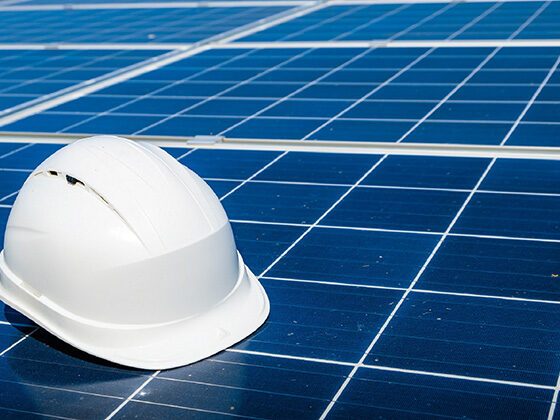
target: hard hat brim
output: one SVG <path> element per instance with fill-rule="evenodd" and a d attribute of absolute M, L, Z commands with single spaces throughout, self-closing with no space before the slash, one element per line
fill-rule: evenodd
<path fill-rule="evenodd" d="M 167 369 L 194 363 L 221 351 L 240 341 L 258 329 L 268 317 L 270 306 L 267 296 L 261 284 L 244 263 L 238 252 L 239 270 L 237 284 L 227 296 L 206 312 L 171 323 L 140 325 L 118 325 L 98 322 L 80 317 L 65 310 L 27 285 L 13 273 L 7 265 L 2 251 L 0 255 L 0 299 L 60 339 L 85 352 L 100 358 L 122 365 L 143 369 Z"/>

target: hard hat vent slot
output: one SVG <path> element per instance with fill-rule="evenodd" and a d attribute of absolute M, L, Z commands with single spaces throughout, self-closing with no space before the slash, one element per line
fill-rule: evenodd
<path fill-rule="evenodd" d="M 68 184 L 73 185 L 79 184 L 83 186 L 85 186 L 83 182 L 69 175 L 66 175 L 66 182 L 67 180 Z"/>
<path fill-rule="evenodd" d="M 58 172 L 57 171 L 53 171 L 52 170 L 48 171 L 48 174 L 54 176 L 58 176 Z"/>

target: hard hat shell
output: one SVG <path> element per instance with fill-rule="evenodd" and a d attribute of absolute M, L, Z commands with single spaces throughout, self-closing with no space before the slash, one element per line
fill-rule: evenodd
<path fill-rule="evenodd" d="M 265 320 L 269 312 L 269 302 L 262 286 L 244 263 L 236 248 L 229 221 L 218 198 L 203 180 L 158 147 L 111 136 L 97 136 L 72 143 L 53 154 L 31 173 L 21 190 L 10 213 L 5 234 L 5 247 L 0 256 L 0 298 L 61 339 L 90 354 L 127 366 L 150 369 L 165 369 L 192 363 L 227 348 L 255 331 Z"/>

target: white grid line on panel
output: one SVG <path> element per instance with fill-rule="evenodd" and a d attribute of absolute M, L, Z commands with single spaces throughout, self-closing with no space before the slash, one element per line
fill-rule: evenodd
<path fill-rule="evenodd" d="M 426 371 L 397 368 L 388 366 L 376 365 L 365 365 L 359 366 L 364 368 L 413 374 L 439 377 L 472 381 L 525 387 L 550 390 L 554 390 L 553 386 L 512 381 L 501 380 L 489 378 L 475 377 L 468 376 Z M 247 354 L 266 357 L 286 359 L 305 361 L 315 363 L 331 364 L 343 366 L 354 367 L 358 365 L 355 363 L 338 361 L 325 359 L 306 357 L 256 351 L 231 348 L 225 351 L 236 353 Z"/>
<path fill-rule="evenodd" d="M 353 230 L 358 231 L 382 232 L 395 233 L 407 233 L 425 235 L 443 235 L 445 232 L 429 231 L 419 231 L 403 229 L 376 228 L 368 227 L 318 224 L 316 227 L 320 228 L 331 229 Z M 510 240 L 549 243 L 560 243 L 560 239 L 546 238 L 517 237 L 498 235 L 491 235 L 450 232 L 447 236 L 452 236 L 472 238 Z M 307 224 L 280 222 L 273 222 L 249 220 L 231 219 L 232 222 L 251 224 L 258 224 L 295 227 L 311 227 L 311 224 Z"/>
<path fill-rule="evenodd" d="M 548 420 L 553 420 L 555 411 L 556 409 L 557 401 L 560 390 L 560 374 L 559 376 L 556 385 L 554 388 L 554 392 L 548 415 Z"/>
<path fill-rule="evenodd" d="M 5 355 L 5 354 L 11 350 L 30 336 L 34 333 L 39 329 L 39 327 L 35 327 L 34 329 L 6 348 L 1 352 L 0 353 L 0 357 Z"/>
<path fill-rule="evenodd" d="M 469 297 L 480 299 L 500 300 L 532 303 L 541 304 L 560 305 L 560 301 L 531 298 L 522 298 L 511 296 L 492 295 L 460 292 L 443 291 L 428 289 L 412 289 L 411 293 L 431 294 L 452 296 Z M 374 285 L 355 283 L 348 283 L 323 280 L 316 280 L 300 279 L 272 276 L 264 276 L 260 279 L 265 279 L 283 282 L 314 284 L 319 284 L 328 286 L 332 286 L 353 288 L 376 289 L 385 290 L 406 291 L 408 288 L 401 287 Z"/>
<path fill-rule="evenodd" d="M 123 409 L 125 405 L 129 402 L 151 382 L 162 370 L 157 370 L 152 374 L 136 389 L 118 406 L 104 419 L 109 420 L 114 417 L 117 413 Z"/>

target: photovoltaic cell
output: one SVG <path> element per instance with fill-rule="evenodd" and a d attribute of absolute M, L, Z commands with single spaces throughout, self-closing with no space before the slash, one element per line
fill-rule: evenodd
<path fill-rule="evenodd" d="M 332 408 L 331 417 L 360 416 L 373 412 L 389 416 L 414 415 L 478 416 L 489 408 L 503 416 L 547 413 L 559 370 L 557 342 L 560 333 L 557 307 L 560 295 L 556 286 L 559 241 L 553 225 L 560 207 L 547 204 L 560 194 L 554 179 L 538 182 L 560 171 L 557 161 L 443 157 L 350 155 L 284 152 L 187 150 L 180 148 L 169 151 L 215 186 L 232 221 L 236 242 L 249 267 L 260 277 L 272 303 L 271 315 L 264 327 L 234 348 L 197 364 L 159 373 L 116 416 L 210 416 L 237 415 L 264 418 L 316 418 L 323 412 L 357 361 L 364 360 Z M 1 409 L 7 413 L 30 412 L 62 416 L 106 416 L 153 373 L 118 367 L 83 354 L 40 330 L 0 357 L 1 391 L 19 397 L 2 400 Z M 0 163 L 3 173 L 19 175 L 3 177 L 0 217 L 5 226 L 10 201 L 31 169 L 60 145 L 4 144 Z M 32 323 L 6 307 L 0 340 L 4 349 L 32 331 Z M 529 209 L 547 213 L 548 231 Z M 496 217 L 501 199 L 509 214 Z M 516 212 L 513 202 L 526 203 L 524 212 Z M 507 219 L 518 229 L 500 229 Z M 376 194 L 376 199 L 360 200 L 363 195 Z M 389 325 L 374 339 L 386 321 Z M 452 404 L 459 398 L 469 404 Z"/>
<path fill-rule="evenodd" d="M 51 42 L 86 43 L 148 42 L 187 43 L 196 42 L 286 10 L 287 7 L 236 7 L 232 8 L 220 7 L 198 8 L 131 8 L 127 9 L 115 8 L 84 10 L 77 9 L 16 11 L 4 10 L 0 11 L 0 19 L 2 23 L 0 30 L 0 43 L 47 43 Z"/>
<path fill-rule="evenodd" d="M 360 5 L 341 5 L 331 6 L 248 36 L 240 40 L 257 42 L 268 41 L 326 41 L 337 40 L 341 41 L 360 40 L 435 40 L 452 38 L 459 39 L 545 39 L 558 38 L 560 34 L 560 2 L 525 1 L 507 2 L 417 3 Z"/>
<path fill-rule="evenodd" d="M 232 348 L 190 366 L 159 372 L 130 369 L 93 358 L 60 341 L 9 307 L 0 305 L 0 417 L 127 418 L 303 418 L 394 417 L 545 418 L 555 408 L 559 363 L 560 163 L 553 160 L 285 152 L 250 150 L 209 150 L 178 147 L 167 151 L 205 179 L 221 200 L 229 216 L 239 251 L 265 288 L 272 304 L 270 317 L 259 330 Z M 235 138 L 452 143 L 492 145 L 557 146 L 559 135 L 559 47 L 324 48 L 231 48 L 217 47 L 1 127 L 5 131 L 186 136 L 212 134 Z M 297 41 L 553 39 L 559 36 L 559 1 L 330 5 L 248 36 L 240 41 Z M 196 42 L 288 9 L 283 7 L 156 8 L 150 8 L 1 12 L 0 42 Z M 6 109 L 158 55 L 162 51 L 0 51 L 0 105 Z M 0 143 L 0 229 L 4 229 L 17 193 L 31 170 L 62 145 L 48 144 Z M 32 0 L 19 4 L 55 4 L 50 0 Z"/>
<path fill-rule="evenodd" d="M 71 3 L 63 3 L 59 0 L 29 0 L 17 1 L 17 3 L 13 3 L 13 5 L 24 6 L 54 6 L 67 5 L 69 4 L 73 6 L 76 5 L 88 5 L 111 4 L 105 1 L 95 0 L 72 0 Z M 165 7 L 166 4 L 173 3 L 173 1 L 165 0 L 153 0 L 145 3 L 149 3 L 151 5 L 160 3 L 159 7 Z M 123 2 L 131 8 L 138 5 L 134 3 Z M 223 0 L 226 1 L 235 1 L 233 0 Z M 204 7 L 203 5 L 199 5 L 199 7 Z M 301 0 L 293 0 L 298 2 Z M 151 7 L 156 9 L 157 7 Z"/>
<path fill-rule="evenodd" d="M 151 50 L 147 51 L 95 50 L 0 50 L 0 111 L 4 111 L 22 103 L 68 88 L 86 80 L 93 79 L 164 53 L 164 51 Z"/>
<path fill-rule="evenodd" d="M 545 84 L 546 77 L 557 64 L 559 49 L 554 47 L 440 48 L 305 49 L 211 50 L 2 127 L 6 131 L 51 131 L 73 133 L 101 133 L 188 136 L 203 134 L 240 138 L 268 138 L 316 140 L 447 143 L 498 145 L 505 141 L 510 145 L 553 146 L 558 143 L 560 116 L 557 103 L 551 100 L 558 81 L 554 72 Z"/>
<path fill-rule="evenodd" d="M 406 373 L 360 368 L 332 411 L 330 417 L 336 419 L 367 417 L 373 412 L 382 416 L 410 418 L 419 417 L 445 416 L 449 415 L 448 406 L 455 405 L 457 409 L 454 415 L 469 417 L 484 417 L 491 406 L 492 415 L 500 416 L 522 416 L 539 418 L 546 417 L 549 408 L 546 401 L 549 392 L 541 390 L 510 389 L 511 387 L 498 385 L 482 386 L 475 382 L 460 381 L 452 378 L 434 378 L 427 376 L 411 375 Z M 402 394 L 415 396 L 403 401 Z M 464 403 L 457 405 L 458 399 Z"/>

